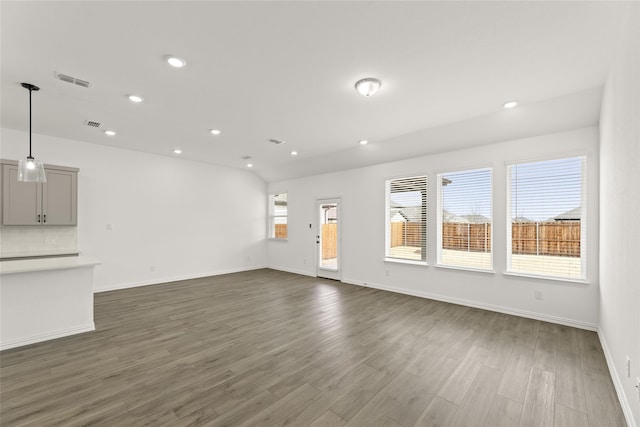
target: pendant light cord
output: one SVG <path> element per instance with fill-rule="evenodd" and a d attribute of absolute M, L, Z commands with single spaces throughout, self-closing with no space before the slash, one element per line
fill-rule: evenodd
<path fill-rule="evenodd" d="M 29 83 L 21 83 L 21 86 L 29 91 L 29 157 L 26 158 L 33 160 L 32 153 L 32 91 L 37 91 L 41 88 Z"/>
<path fill-rule="evenodd" d="M 30 86 L 29 91 L 29 158 L 33 159 L 32 154 L 32 89 Z"/>

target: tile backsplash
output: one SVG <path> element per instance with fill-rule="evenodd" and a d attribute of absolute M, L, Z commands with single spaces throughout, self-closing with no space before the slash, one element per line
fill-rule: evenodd
<path fill-rule="evenodd" d="M 30 226 L 26 227 L 14 226 L 0 227 L 0 258 L 35 256 L 69 254 L 78 252 L 78 248 L 77 227 L 43 226 Z"/>

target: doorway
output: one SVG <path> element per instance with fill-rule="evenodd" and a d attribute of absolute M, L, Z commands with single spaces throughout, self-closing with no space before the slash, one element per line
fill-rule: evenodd
<path fill-rule="evenodd" d="M 341 280 L 341 229 L 340 225 L 341 209 L 341 199 L 319 199 L 316 202 L 317 225 L 316 240 L 317 251 L 316 262 L 317 277 L 326 278 L 336 280 Z"/>

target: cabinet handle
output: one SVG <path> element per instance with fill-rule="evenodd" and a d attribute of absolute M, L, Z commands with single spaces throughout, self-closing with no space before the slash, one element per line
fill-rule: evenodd
<path fill-rule="evenodd" d="M 44 214 L 43 217 L 43 223 L 46 223 L 46 214 Z"/>
<path fill-rule="evenodd" d="M 41 215 L 39 213 L 37 216 L 37 222 L 40 223 L 40 219 Z"/>

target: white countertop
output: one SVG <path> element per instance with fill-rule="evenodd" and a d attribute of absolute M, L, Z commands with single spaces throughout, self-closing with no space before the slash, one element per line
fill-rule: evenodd
<path fill-rule="evenodd" d="M 0 261 L 0 275 L 8 274 L 41 271 L 63 269 L 77 268 L 95 266 L 101 263 L 95 258 L 87 256 L 70 256 L 68 257 L 60 257 L 42 258 Z"/>
<path fill-rule="evenodd" d="M 71 251 L 68 247 L 63 249 L 56 250 L 54 249 L 50 249 L 38 251 L 30 250 L 32 251 L 26 251 L 8 252 L 10 253 L 2 252 L 1 255 L 2 261 L 9 260 L 13 258 L 36 257 L 59 256 L 66 255 L 73 256 L 77 256 L 79 252 L 77 249 Z"/>

